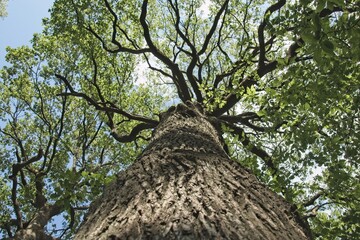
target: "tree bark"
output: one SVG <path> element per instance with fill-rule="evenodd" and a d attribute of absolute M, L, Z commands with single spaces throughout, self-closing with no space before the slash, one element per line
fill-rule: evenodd
<path fill-rule="evenodd" d="M 44 204 L 44 206 L 39 209 L 40 210 L 36 212 L 33 217 L 25 228 L 18 231 L 16 233 L 13 239 L 14 240 L 54 240 L 57 239 L 48 234 L 44 231 L 44 228 L 50 219 L 54 216 L 60 213 L 63 209 L 63 205 L 59 204 L 50 205 L 46 204 Z"/>
<path fill-rule="evenodd" d="M 219 130 L 214 121 L 193 104 L 189 103 L 179 105 L 171 108 L 161 116 L 160 123 L 154 131 L 152 140 L 141 156 L 125 171 L 119 173 L 117 180 L 108 187 L 101 198 L 93 203 L 84 222 L 76 234 L 75 239 L 252 239 L 310 239 L 311 235 L 308 227 L 292 209 L 291 205 L 258 181 L 253 174 L 229 158 L 223 149 L 222 140 Z"/>

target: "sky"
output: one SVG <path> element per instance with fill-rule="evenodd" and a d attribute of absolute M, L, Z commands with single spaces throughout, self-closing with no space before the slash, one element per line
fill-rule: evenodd
<path fill-rule="evenodd" d="M 5 49 L 8 46 L 12 47 L 16 47 L 24 45 L 29 45 L 31 40 L 34 33 L 38 33 L 42 31 L 42 18 L 50 16 L 48 10 L 52 5 L 55 0 L 9 0 L 7 8 L 8 15 L 4 19 L 0 19 L 0 68 L 6 64 L 5 59 L 6 52 Z"/>

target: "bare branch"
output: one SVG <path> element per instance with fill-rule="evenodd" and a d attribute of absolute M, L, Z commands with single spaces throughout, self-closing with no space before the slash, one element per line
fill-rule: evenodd
<path fill-rule="evenodd" d="M 49 161 L 48 166 L 47 164 L 46 175 L 51 170 L 53 161 L 56 155 L 57 151 L 57 146 L 61 138 L 60 138 L 62 134 L 64 127 L 65 115 L 66 111 L 67 97 L 64 97 L 62 100 L 61 108 L 62 106 L 61 115 L 59 120 L 56 124 L 56 127 L 60 126 L 53 141 L 52 152 Z M 45 165 L 45 161 L 44 160 L 44 164 L 42 169 L 44 169 Z M 51 142 L 49 140 L 49 146 Z"/>
<path fill-rule="evenodd" d="M 144 0 L 142 6 L 140 21 L 144 31 L 144 37 L 153 55 L 162 62 L 172 71 L 173 75 L 173 80 L 176 86 L 179 96 L 180 99 L 184 102 L 191 99 L 190 93 L 188 88 L 184 77 L 177 64 L 173 63 L 169 58 L 159 51 L 152 41 L 150 35 L 150 31 L 146 21 L 147 11 L 148 0 Z"/>
<path fill-rule="evenodd" d="M 36 156 L 33 157 L 26 161 L 21 162 L 19 163 L 13 164 L 12 169 L 12 174 L 9 178 L 11 179 L 16 177 L 17 173 L 22 169 L 30 164 L 40 160 L 43 156 L 43 150 L 40 148 Z"/>
<path fill-rule="evenodd" d="M 175 12 L 176 17 L 175 22 L 175 28 L 177 32 L 179 35 L 189 47 L 191 50 L 190 57 L 191 55 L 191 61 L 187 69 L 186 74 L 189 81 L 196 96 L 198 102 L 202 102 L 203 98 L 201 93 L 199 89 L 199 87 L 193 74 L 193 70 L 198 60 L 198 55 L 195 47 L 183 32 L 181 31 L 179 26 L 180 22 L 180 15 L 178 7 L 177 0 L 175 0 L 175 5 L 173 4 L 171 0 L 168 1 L 172 8 Z"/>
<path fill-rule="evenodd" d="M 128 48 L 121 45 L 121 43 L 116 40 L 117 32 L 117 28 L 118 18 L 116 14 L 111 7 L 108 1 L 104 0 L 106 8 L 107 8 L 110 13 L 114 18 L 112 22 L 112 28 L 113 26 L 111 42 L 116 46 L 116 49 L 109 48 L 106 43 L 104 39 L 98 34 L 96 32 L 90 25 L 85 26 L 85 25 L 84 21 L 80 18 L 80 13 L 74 1 L 72 0 L 72 4 L 75 10 L 76 14 L 77 23 L 92 34 L 92 35 L 100 41 L 104 50 L 108 52 L 113 53 L 125 52 L 133 54 L 141 54 L 146 52 L 150 52 L 150 49 L 141 49 L 127 36 L 125 31 L 124 30 L 120 28 L 120 30 L 125 36 L 127 40 L 131 42 L 135 49 Z"/>
<path fill-rule="evenodd" d="M 251 123 L 250 120 L 260 120 L 260 118 L 256 113 L 252 112 L 244 112 L 244 113 L 237 115 L 233 116 L 227 115 L 223 115 L 218 118 L 225 121 L 226 121 L 230 123 L 240 123 L 256 131 L 264 132 L 265 130 L 265 128 L 263 127 L 257 126 Z"/>
<path fill-rule="evenodd" d="M 270 155 L 269 156 L 267 152 L 251 143 L 250 139 L 248 137 L 243 129 L 231 123 L 224 121 L 221 122 L 233 130 L 231 134 L 239 136 L 239 139 L 244 146 L 248 150 L 262 159 L 266 165 L 272 172 L 272 174 L 276 174 L 278 170 L 275 166 Z"/>
<path fill-rule="evenodd" d="M 227 7 L 229 2 L 229 0 L 225 0 L 223 4 L 220 9 L 216 15 L 212 26 L 209 32 L 206 37 L 203 45 L 201 50 L 199 51 L 198 55 L 200 55 L 206 52 L 208 45 L 216 29 L 220 18 L 223 13 Z"/>
<path fill-rule="evenodd" d="M 148 66 L 151 70 L 156 71 L 165 76 L 171 79 L 174 77 L 170 74 L 159 68 L 157 68 L 151 65 L 149 58 L 144 54 L 144 56 L 148 65 Z"/>
<path fill-rule="evenodd" d="M 12 187 L 12 191 L 11 198 L 16 216 L 18 229 L 22 229 L 23 225 L 22 216 L 19 203 L 17 199 L 17 187 L 18 183 L 17 178 L 17 173 L 22 169 L 32 163 L 37 161 L 41 159 L 43 155 L 43 150 L 39 148 L 38 154 L 35 156 L 26 161 L 14 164 L 13 163 L 12 170 L 12 174 L 9 178 L 13 181 Z"/>
<path fill-rule="evenodd" d="M 76 92 L 72 87 L 68 80 L 64 76 L 57 74 L 55 74 L 55 76 L 63 81 L 68 88 L 70 92 L 65 92 L 57 95 L 62 96 L 72 96 L 79 97 L 85 99 L 88 103 L 89 104 L 95 107 L 95 109 L 106 112 L 113 113 L 117 113 L 132 120 L 135 120 L 155 125 L 159 124 L 158 123 L 158 121 L 141 116 L 128 113 L 125 111 L 116 107 L 115 105 L 109 102 L 103 102 L 99 103 L 87 95 L 83 93 Z M 109 105 L 111 106 L 106 106 Z"/>
<path fill-rule="evenodd" d="M 121 142 L 131 142 L 135 140 L 140 132 L 146 129 L 149 129 L 154 128 L 154 125 L 146 123 L 140 123 L 134 127 L 129 135 L 123 135 L 121 136 L 116 133 L 116 129 L 112 129 L 111 135 L 118 141 Z"/>
<path fill-rule="evenodd" d="M 124 47 L 116 40 L 117 33 L 117 29 L 118 17 L 117 15 L 111 7 L 108 1 L 106 0 L 104 0 L 105 4 L 106 7 L 113 17 L 114 18 L 112 28 L 113 26 L 112 37 L 112 43 L 116 45 L 118 49 L 118 52 L 126 52 L 136 54 L 148 52 L 150 52 L 150 49 L 132 49 Z M 131 40 L 130 40 L 125 31 L 121 29 L 122 33 L 126 35 L 124 36 L 134 45 L 136 44 Z"/>
<path fill-rule="evenodd" d="M 307 201 L 302 204 L 304 207 L 307 207 L 314 204 L 315 201 L 319 198 L 324 195 L 324 192 L 319 192 L 313 196 Z"/>
<path fill-rule="evenodd" d="M 150 49 L 145 48 L 143 49 L 133 49 L 125 47 L 121 45 L 115 45 L 118 47 L 115 49 L 109 48 L 103 38 L 95 32 L 95 31 L 90 25 L 86 27 L 84 27 L 84 28 L 94 35 L 102 44 L 103 49 L 111 53 L 116 53 L 125 52 L 133 54 L 142 54 L 148 52 L 150 52 Z M 112 43 L 114 43 L 113 40 Z"/>

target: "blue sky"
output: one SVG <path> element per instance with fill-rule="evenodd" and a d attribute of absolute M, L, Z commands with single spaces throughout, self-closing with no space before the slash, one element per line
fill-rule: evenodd
<path fill-rule="evenodd" d="M 9 0 L 7 10 L 8 16 L 3 19 L 0 19 L 0 68 L 6 64 L 5 59 L 6 52 L 5 50 L 6 46 L 17 47 L 23 45 L 30 44 L 30 41 L 34 33 L 42 31 L 42 18 L 50 16 L 48 10 L 53 4 L 54 0 Z"/>

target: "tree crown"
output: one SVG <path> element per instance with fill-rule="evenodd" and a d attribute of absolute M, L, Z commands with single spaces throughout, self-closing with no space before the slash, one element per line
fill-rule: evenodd
<path fill-rule="evenodd" d="M 142 150 L 151 136 L 151 131 L 159 122 L 159 114 L 176 103 L 191 101 L 201 105 L 209 116 L 220 122 L 226 144 L 231 158 L 252 170 L 259 179 L 298 207 L 298 211 L 309 220 L 315 234 L 324 239 L 342 238 L 357 239 L 359 231 L 359 127 L 360 75 L 359 68 L 360 45 L 359 4 L 354 1 L 288 1 L 193 0 L 189 1 L 171 0 L 116 1 L 56 0 L 51 10 L 51 17 L 44 20 L 44 32 L 34 35 L 31 47 L 25 46 L 8 50 L 7 60 L 10 65 L 1 70 L 0 134 L 2 182 L 0 194 L 2 200 L 0 225 L 4 235 L 13 236 L 14 230 L 24 228 L 32 217 L 46 204 L 55 206 L 52 217 L 61 213 L 65 227 L 61 230 L 49 228 L 48 233 L 69 238 L 79 223 L 88 204 L 102 192 L 102 187 L 112 180 L 115 173 L 127 167 Z"/>

